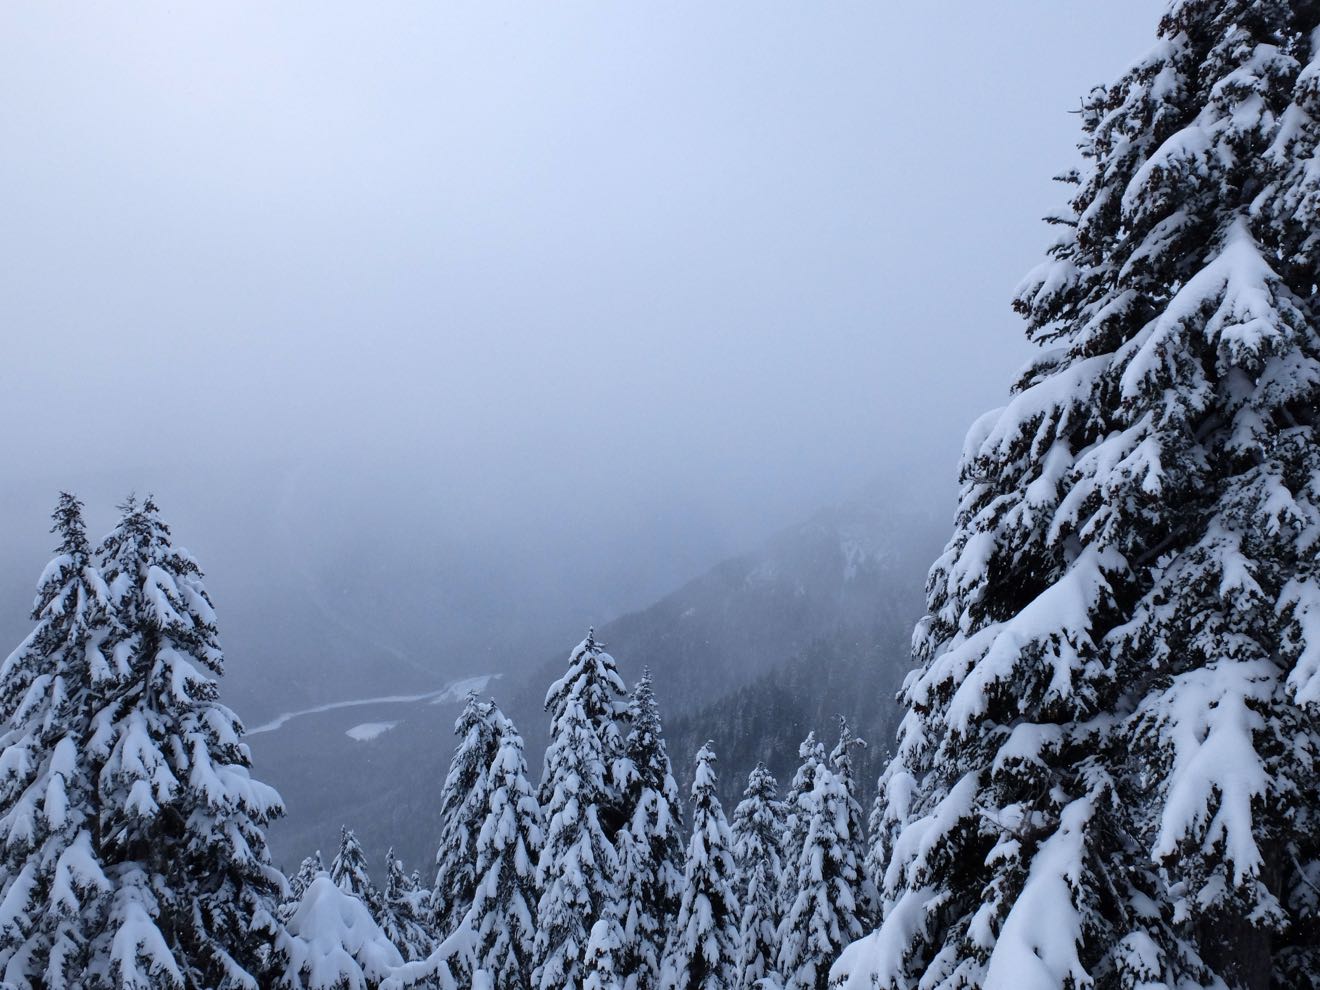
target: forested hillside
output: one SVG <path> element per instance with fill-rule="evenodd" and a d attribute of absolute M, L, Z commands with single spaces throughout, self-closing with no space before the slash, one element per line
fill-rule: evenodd
<path fill-rule="evenodd" d="M 892 749 L 900 713 L 896 697 L 907 667 L 900 658 L 905 657 L 909 638 L 883 626 L 869 636 L 840 632 L 820 638 L 796 656 L 708 704 L 670 719 L 667 732 L 680 781 L 689 784 L 693 758 L 704 743 L 711 741 L 726 767 L 742 770 L 763 762 L 781 781 L 790 778 L 798 760 L 798 745 L 811 730 L 828 737 L 837 732 L 838 718 L 844 716 L 865 745 L 854 753 L 859 798 L 865 802 L 873 796 L 876 777 Z M 720 795 L 728 804 L 741 794 L 742 780 L 725 775 Z"/>
<path fill-rule="evenodd" d="M 723 563 L 646 609 L 596 629 L 631 685 L 650 667 L 660 708 L 669 724 L 678 775 L 686 782 L 692 759 L 707 738 L 723 744 L 721 798 L 733 801 L 740 787 L 736 778 L 762 759 L 784 771 L 796 761 L 800 738 L 812 728 L 832 734 L 840 714 L 849 716 L 870 746 L 859 758 L 864 767 L 887 751 L 892 741 L 897 688 L 907 667 L 911 627 L 920 611 L 925 569 L 939 545 L 939 510 L 914 509 L 888 486 L 779 534 L 755 551 Z M 286 866 L 317 847 L 328 850 L 337 839 L 339 822 L 351 823 L 374 862 L 392 845 L 409 866 L 424 866 L 434 846 L 437 790 L 452 752 L 455 700 L 369 705 L 309 715 L 278 730 L 251 736 L 255 760 L 281 789 L 293 810 L 271 830 L 272 849 Z M 500 677 L 486 687 L 521 729 L 531 766 L 538 767 L 550 732 L 543 695 L 563 664 L 549 660 L 533 678 Z M 345 733 L 362 723 L 390 726 L 373 738 L 357 742 Z M 870 769 L 858 777 L 866 794 L 874 783 Z M 781 719 L 769 717 L 776 698 L 785 700 Z M 705 722 L 696 715 L 704 710 L 717 717 Z"/>
<path fill-rule="evenodd" d="M 877 726 L 896 708 L 892 697 L 909 663 L 911 627 L 920 614 L 925 574 L 947 524 L 938 506 L 914 508 L 897 485 L 886 485 L 853 502 L 821 512 L 806 522 L 781 533 L 754 552 L 727 561 L 647 609 L 598 627 L 597 636 L 617 658 L 623 678 L 631 683 L 650 668 L 664 712 L 672 722 L 704 710 L 721 713 L 720 723 L 733 706 L 753 735 L 739 738 L 748 753 L 759 746 L 758 731 L 772 740 L 793 732 L 761 717 L 775 692 L 810 686 L 785 712 L 787 720 L 852 713 Z M 543 703 L 537 685 L 552 677 L 559 661 L 551 661 L 508 702 L 521 724 L 535 718 Z M 695 756 L 701 731 L 730 734 L 714 722 L 682 742 L 682 758 Z M 866 683 L 849 699 L 848 671 L 862 675 Z M 765 753 L 757 759 L 795 759 L 796 740 L 785 753 Z M 878 704 L 866 689 L 881 688 Z"/>

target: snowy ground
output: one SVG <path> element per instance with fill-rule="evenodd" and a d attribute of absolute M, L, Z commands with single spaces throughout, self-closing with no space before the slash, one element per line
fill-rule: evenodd
<path fill-rule="evenodd" d="M 387 722 L 370 722 L 358 724 L 347 729 L 345 733 L 349 738 L 360 742 L 373 740 L 398 725 L 397 720 Z"/>

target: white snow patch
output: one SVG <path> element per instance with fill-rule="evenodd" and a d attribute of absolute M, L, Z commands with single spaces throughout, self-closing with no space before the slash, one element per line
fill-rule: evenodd
<path fill-rule="evenodd" d="M 269 721 L 246 731 L 247 736 L 276 731 L 294 718 L 346 708 L 377 704 L 399 704 L 424 702 L 439 703 L 461 699 L 470 691 L 483 691 L 490 681 L 503 676 L 497 673 L 471 677 L 452 682 L 439 690 L 412 695 L 397 695 L 340 701 L 281 714 Z"/>
<path fill-rule="evenodd" d="M 388 722 L 371 722 L 359 724 L 348 729 L 345 734 L 356 741 L 369 741 L 374 739 L 397 726 L 399 721 L 392 721 Z"/>
<path fill-rule="evenodd" d="M 490 681 L 500 676 L 498 673 L 471 677 L 453 682 L 429 699 L 431 704 L 439 704 L 452 701 L 461 701 L 470 693 L 480 693 L 485 691 Z"/>

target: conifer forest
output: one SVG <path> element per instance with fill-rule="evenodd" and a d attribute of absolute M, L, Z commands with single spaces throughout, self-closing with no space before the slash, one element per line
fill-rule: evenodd
<path fill-rule="evenodd" d="M 319 344 L 281 349 L 289 299 L 248 329 L 210 330 L 188 376 L 175 328 L 136 350 L 110 282 L 69 266 L 93 302 L 24 337 L 23 321 L 74 304 L 68 280 L 4 311 L 8 452 L 54 448 L 105 467 L 33 471 L 47 515 L 32 525 L 21 469 L 4 497 L 7 567 L 46 557 L 1 590 L 22 627 L 0 665 L 0 990 L 1310 990 L 1320 983 L 1320 4 L 1298 0 L 1172 0 L 1151 4 L 1134 48 L 1065 115 L 1062 83 L 1048 105 L 1069 129 L 1062 173 L 1035 132 L 997 133 L 1008 172 L 1056 179 L 1044 250 L 1009 292 L 1016 337 L 973 346 L 934 328 L 983 275 L 967 259 L 1017 256 L 976 214 L 1035 221 L 1013 190 L 985 192 L 999 152 L 959 122 L 991 111 L 1031 64 L 1091 70 L 1089 29 L 1023 4 L 894 14 L 950 40 L 920 60 L 963 96 L 945 109 L 909 73 L 874 106 L 898 113 L 858 160 L 788 150 L 797 136 L 866 131 L 876 121 L 822 119 L 861 67 L 920 39 L 814 34 L 840 11 L 766 5 L 777 34 L 717 9 L 542 11 L 553 45 L 512 9 L 444 40 L 446 59 L 498 49 L 509 59 L 479 87 L 437 87 L 408 60 L 441 37 L 389 4 L 382 35 L 327 7 L 324 36 L 276 31 L 254 48 L 251 20 L 208 22 L 207 41 L 252 61 L 198 63 L 230 81 L 234 127 L 320 67 L 317 45 L 346 30 L 333 108 L 309 98 L 247 158 L 190 129 L 190 111 L 137 123 L 175 136 L 220 203 L 230 182 L 273 190 L 222 221 L 255 234 L 194 260 L 224 290 L 254 255 L 273 285 L 324 264 L 315 292 Z M 709 200 L 745 200 L 744 228 L 690 208 L 679 187 L 740 161 L 780 115 L 790 185 L 848 185 L 830 222 L 756 226 L 774 198 L 739 164 Z M 580 164 L 645 131 L 633 164 L 669 177 L 647 185 L 593 171 L 582 182 L 614 205 L 578 216 L 570 179 L 559 173 L 552 247 L 534 263 L 517 253 L 536 232 L 536 165 L 563 143 Z M 599 30 L 612 65 L 648 64 L 653 43 L 691 54 L 692 88 L 670 106 L 703 121 L 701 142 L 659 110 L 634 129 L 642 96 L 585 74 L 576 33 Z M 606 93 L 616 111 L 567 134 L 519 115 L 518 144 L 457 167 L 423 121 L 433 112 L 454 132 L 560 90 L 574 107 Z M 171 191 L 168 167 L 56 153 L 13 169 L 17 184 L 132 173 L 135 192 L 81 215 L 86 239 Z M 572 328 L 553 322 L 488 352 L 474 313 L 613 303 L 643 293 L 634 326 L 600 331 L 577 359 Z M 850 318 L 828 301 L 852 252 L 908 306 L 851 358 L 820 324 Z M 333 163 L 308 152 L 378 99 L 356 83 L 400 73 L 418 100 L 395 118 L 397 145 L 348 140 Z M 484 217 L 447 256 L 450 235 L 389 198 L 393 171 L 417 160 L 443 178 L 446 207 Z M 782 269 L 710 269 L 697 243 L 734 237 L 739 257 L 778 237 L 835 252 Z M 85 318 L 99 328 L 80 347 L 97 388 L 44 388 L 28 372 Z M 341 169 L 358 178 L 328 197 L 366 222 L 279 251 Z M 15 13 L 0 79 L 48 79 L 47 36 Z M 106 79 L 86 87 L 85 146 L 107 149 L 131 103 Z M 717 339 L 741 292 L 775 299 L 717 367 L 686 346 Z M 268 443 L 261 468 L 225 487 L 224 455 L 192 468 L 226 424 L 242 444 Z M 247 378 L 212 410 L 207 372 L 228 384 L 227 332 L 282 374 Z M 680 342 L 642 343 L 701 282 L 712 321 Z M 837 468 L 881 481 L 791 527 Z M 869 214 L 853 191 L 908 183 L 919 213 Z M 316 252 L 361 237 L 353 265 L 380 265 L 370 292 Z M 394 418 L 357 428 L 331 411 L 369 389 Z M 285 447 L 339 443 L 332 467 L 283 472 Z M 211 106 L 183 69 L 146 106 Z M 789 351 L 773 309 L 817 281 Z M 453 301 L 418 314 L 406 305 L 413 267 Z M 544 393 L 488 391 L 484 365 L 549 384 Z M 349 369 L 318 363 L 360 305 Z M 738 95 L 739 61 L 763 58 L 774 87 Z M 902 338 L 932 336 L 946 368 L 925 375 Z M 432 350 L 412 352 L 383 325 L 415 320 Z M 559 294 L 585 240 L 600 237 L 590 273 Z M 203 236 L 179 215 L 159 264 Z M 156 284 L 133 297 L 135 319 L 173 306 Z M 684 433 L 678 420 L 707 401 L 707 378 L 725 403 Z M 463 413 L 432 436 L 427 409 L 453 398 Z M 818 406 L 840 449 L 793 423 Z M 620 232 L 646 209 L 644 263 Z M 898 249 L 874 269 L 857 228 Z M 93 64 L 105 35 L 64 25 Z M 443 459 L 441 482 L 388 468 Z M 754 420 L 758 375 L 784 380 Z M 104 256 L 132 260 L 143 244 L 118 235 Z M 939 200 L 966 220 L 962 231 L 923 211 Z M 980 357 L 1022 345 L 1015 373 Z M 150 48 L 142 73 L 182 44 L 182 34 Z M 932 441 L 952 409 L 962 445 Z M 900 143 L 926 165 L 886 169 Z M 324 491 L 353 490 L 358 501 L 330 512 Z M 1033 52 L 1032 17 L 1055 32 Z M 683 72 L 662 58 L 665 93 Z M 72 230 L 50 212 L 51 244 Z M 42 252 L 42 219 L 22 253 Z M 634 265 L 665 285 L 637 288 Z"/>

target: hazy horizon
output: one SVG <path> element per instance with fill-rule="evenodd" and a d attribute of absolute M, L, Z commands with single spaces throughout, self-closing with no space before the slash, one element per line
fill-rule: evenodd
<path fill-rule="evenodd" d="M 935 17 L 919 6 L 757 4 L 640 6 L 487 4 L 284 7 L 78 8 L 12 4 L 0 13 L 0 82 L 7 90 L 0 172 L 10 210 L 0 246 L 0 314 L 7 328 L 0 455 L 8 466 L 0 587 L 29 589 L 48 554 L 47 513 L 59 488 L 81 493 L 100 532 L 127 490 L 155 491 L 178 536 L 206 567 L 233 663 L 267 663 L 262 642 L 281 620 L 281 605 L 339 614 L 322 596 L 343 593 L 363 615 L 408 584 L 461 642 L 523 651 L 549 628 L 639 607 L 727 556 L 876 482 L 904 485 L 915 501 L 950 507 L 956 462 L 967 424 L 1002 398 L 1029 350 L 1007 301 L 1051 238 L 1042 217 L 1066 195 L 1050 178 L 1076 161 L 1078 98 L 1148 47 L 1158 5 L 1037 2 L 1004 9 L 959 2 Z M 0 629 L 23 629 L 28 598 L 0 602 Z M 376 644 L 416 658 L 416 642 Z"/>

